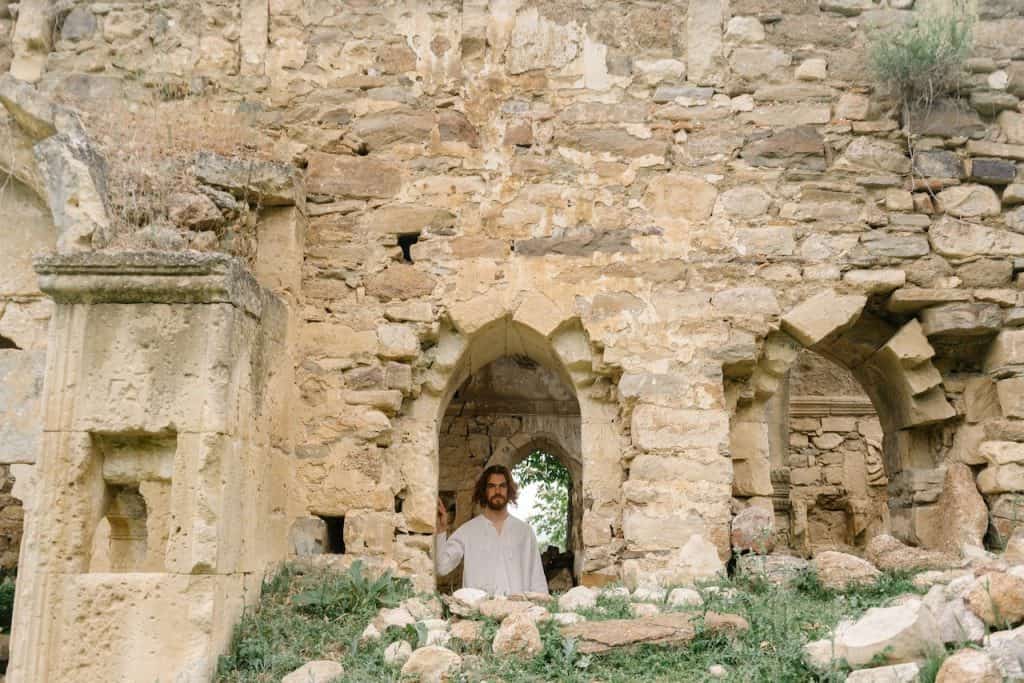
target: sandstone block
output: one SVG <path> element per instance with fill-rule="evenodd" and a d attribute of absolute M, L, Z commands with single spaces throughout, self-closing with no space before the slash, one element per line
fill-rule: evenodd
<path fill-rule="evenodd" d="M 293 553 L 298 556 L 318 555 L 326 552 L 328 545 L 328 535 L 326 522 L 318 517 L 300 517 L 294 521 L 289 531 L 289 539 Z"/>
<path fill-rule="evenodd" d="M 906 271 L 895 269 L 880 269 L 878 270 L 852 270 L 845 273 L 843 277 L 844 281 L 868 294 L 887 293 L 904 286 L 906 282 Z"/>
<path fill-rule="evenodd" d="M 997 304 L 974 303 L 963 303 L 947 304 L 926 308 L 919 315 L 923 332 L 929 337 L 937 336 L 946 337 L 971 337 L 996 333 L 1001 328 L 1003 320 L 1001 308 Z"/>
<path fill-rule="evenodd" d="M 942 491 L 937 502 L 941 519 L 942 537 L 945 543 L 943 549 L 953 554 L 963 554 L 967 548 L 983 549 L 983 539 L 988 527 L 988 509 L 976 486 L 972 472 L 967 465 L 960 463 L 951 463 L 947 468 Z"/>
<path fill-rule="evenodd" d="M 998 143 L 978 140 L 970 140 L 967 144 L 967 153 L 973 157 L 994 157 L 1019 161 L 1024 161 L 1024 145 Z"/>
<path fill-rule="evenodd" d="M 835 637 L 835 647 L 837 655 L 844 658 L 854 667 L 862 667 L 873 661 L 877 655 L 890 662 L 904 662 L 926 657 L 944 648 L 932 613 L 918 598 L 911 598 L 897 606 L 870 609 L 854 623 L 837 626 Z"/>
<path fill-rule="evenodd" d="M 407 677 L 415 679 L 423 683 L 440 683 L 454 676 L 462 666 L 462 657 L 442 646 L 429 645 L 413 651 L 409 658 L 402 667 L 401 674 L 403 679 Z"/>
<path fill-rule="evenodd" d="M 670 219 L 679 218 L 692 222 L 701 221 L 710 217 L 714 208 L 718 193 L 715 187 L 701 178 L 684 174 L 666 174 L 657 176 L 649 185 L 643 199 L 644 204 L 655 219 Z"/>
<path fill-rule="evenodd" d="M 540 653 L 543 648 L 539 631 L 535 623 L 526 614 L 513 614 L 503 620 L 492 642 L 492 649 L 495 654 L 501 656 L 517 656 L 532 657 Z"/>
<path fill-rule="evenodd" d="M 798 557 L 780 554 L 758 555 L 747 554 L 737 557 L 736 572 L 743 576 L 759 577 L 775 585 L 787 585 L 807 569 L 809 565 L 808 561 Z"/>
<path fill-rule="evenodd" d="M 755 43 L 763 41 L 765 37 L 765 32 L 762 23 L 757 17 L 749 16 L 735 16 L 730 18 L 726 26 L 725 40 L 729 42 L 744 43 Z"/>
<path fill-rule="evenodd" d="M 1009 628 L 1024 621 L 1024 578 L 1001 572 L 991 572 L 977 578 L 972 586 L 963 597 L 968 608 L 989 626 L 998 629 Z"/>
<path fill-rule="evenodd" d="M 986 354 L 984 365 L 985 372 L 994 375 L 1007 374 L 1024 368 L 1024 329 L 1006 329 L 999 332 Z"/>
<path fill-rule="evenodd" d="M 290 165 L 274 162 L 245 160 L 230 158 L 210 152 L 200 152 L 195 158 L 194 171 L 197 179 L 201 182 L 227 191 L 236 197 L 260 203 L 264 206 L 282 206 L 295 204 L 302 191 L 302 185 L 297 170 Z"/>
<path fill-rule="evenodd" d="M 959 567 L 962 563 L 959 558 L 946 554 L 905 545 L 897 539 L 887 534 L 880 534 L 869 541 L 865 549 L 867 559 L 881 570 L 894 570 L 903 571 L 929 569 L 946 569 Z"/>
<path fill-rule="evenodd" d="M 560 611 L 567 612 L 574 612 L 582 609 L 594 607 L 599 593 L 594 589 L 583 586 L 576 586 L 558 598 L 558 606 Z"/>
<path fill-rule="evenodd" d="M 1024 491 L 1024 465 L 1015 463 L 1003 465 L 991 465 L 987 467 L 978 475 L 977 484 L 980 491 L 987 495 L 992 494 L 1016 492 Z"/>
<path fill-rule="evenodd" d="M 854 138 L 835 165 L 836 170 L 855 172 L 862 172 L 866 171 L 905 174 L 910 171 L 910 161 L 902 147 L 894 143 L 867 136 Z"/>
<path fill-rule="evenodd" d="M 452 228 L 455 222 L 455 216 L 448 211 L 431 207 L 406 205 L 395 205 L 381 207 L 371 211 L 367 212 L 364 224 L 365 229 L 371 233 L 382 234 L 409 234 L 425 232 L 436 234 Z"/>
<path fill-rule="evenodd" d="M 845 590 L 851 586 L 872 584 L 879 578 L 880 572 L 873 564 L 859 557 L 835 551 L 823 551 L 814 556 L 812 564 L 822 585 L 832 590 L 841 591 Z"/>
<path fill-rule="evenodd" d="M 926 178 L 959 179 L 965 174 L 961 158 L 953 152 L 945 150 L 926 150 L 915 153 L 914 162 L 914 169 L 917 173 Z"/>
<path fill-rule="evenodd" d="M 408 660 L 412 653 L 412 649 L 408 642 L 403 640 L 399 640 L 391 644 L 385 649 L 384 656 L 384 661 L 388 664 L 394 666 L 401 666 Z"/>
<path fill-rule="evenodd" d="M 418 338 L 414 330 L 408 325 L 397 323 L 388 323 L 377 327 L 377 334 L 379 345 L 378 354 L 383 358 L 398 360 L 409 360 L 414 358 L 419 354 L 420 346 Z"/>
<path fill-rule="evenodd" d="M 337 662 L 325 660 L 309 661 L 301 667 L 288 674 L 281 679 L 281 683 L 330 683 L 343 674 L 343 666 Z"/>
<path fill-rule="evenodd" d="M 782 329 L 806 346 L 813 346 L 827 337 L 847 329 L 856 322 L 866 302 L 866 297 L 859 295 L 839 295 L 830 291 L 825 291 L 805 301 L 782 317 Z"/>
<path fill-rule="evenodd" d="M 1009 142 L 1015 144 L 1024 144 L 1024 113 L 1005 111 L 998 115 L 997 120 L 1000 127 Z"/>
<path fill-rule="evenodd" d="M 743 510 L 732 519 L 731 540 L 733 549 L 739 552 L 751 551 L 760 554 L 770 553 L 774 547 L 774 511 L 758 506 L 752 506 Z"/>
<path fill-rule="evenodd" d="M 963 258 L 982 255 L 999 256 L 1011 256 L 1024 252 L 1024 235 L 977 224 L 943 218 L 936 222 L 929 230 L 929 240 L 934 250 L 939 254 L 948 258 Z"/>
<path fill-rule="evenodd" d="M 964 218 L 995 216 L 999 215 L 1001 206 L 999 198 L 992 189 L 984 185 L 966 184 L 948 188 L 940 192 L 937 196 L 939 209 L 953 216 Z"/>
<path fill-rule="evenodd" d="M 857 670 L 850 673 L 847 677 L 845 683 L 914 683 L 919 680 L 918 676 L 920 669 L 917 663 L 910 662 L 901 664 Z"/>
<path fill-rule="evenodd" d="M 1015 377 L 1007 379 L 1003 379 L 996 382 L 996 386 L 997 394 L 1002 415 L 1011 418 L 1024 418 L 1024 378 L 1020 377 Z"/>
<path fill-rule="evenodd" d="M 311 194 L 338 198 L 367 199 L 388 199 L 398 193 L 402 183 L 399 167 L 365 156 L 346 156 L 313 152 L 308 155 L 309 164 L 307 169 L 306 184 L 307 191 Z"/>
<path fill-rule="evenodd" d="M 437 281 L 433 276 L 410 265 L 402 264 L 391 264 L 382 271 L 366 278 L 366 291 L 370 296 L 374 296 L 386 301 L 396 300 L 400 301 L 430 295 L 436 286 Z"/>
<path fill-rule="evenodd" d="M 675 588 L 667 595 L 667 603 L 672 606 L 679 607 L 698 607 L 704 604 L 703 598 L 696 590 L 688 588 Z"/>
<path fill-rule="evenodd" d="M 944 660 L 936 675 L 935 683 L 1000 683 L 1003 678 L 996 664 L 990 656 L 982 651 L 968 648 L 958 651 Z"/>

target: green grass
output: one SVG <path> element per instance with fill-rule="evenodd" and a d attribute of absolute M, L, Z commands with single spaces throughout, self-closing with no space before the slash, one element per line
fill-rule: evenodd
<path fill-rule="evenodd" d="M 907 574 L 884 573 L 877 585 L 836 592 L 825 589 L 813 573 L 805 573 L 788 588 L 779 588 L 756 578 L 723 580 L 700 587 L 706 606 L 688 610 L 700 615 L 705 610 L 736 613 L 747 619 L 751 630 L 732 636 L 709 632 L 698 619 L 698 636 L 684 647 L 644 646 L 592 656 L 579 654 L 572 640 L 563 639 L 554 622 L 540 623 L 543 651 L 533 659 L 499 658 L 490 654 L 490 643 L 499 624 L 485 620 L 481 640 L 474 643 L 451 642 L 448 647 L 464 655 L 463 681 L 502 681 L 506 683 L 545 681 L 623 683 L 637 681 L 707 681 L 707 668 L 716 663 L 727 668 L 726 682 L 844 681 L 847 671 L 841 665 L 821 675 L 809 669 L 803 661 L 803 644 L 826 636 L 839 619 L 856 616 L 901 594 L 918 593 Z M 412 593 L 407 583 L 387 576 L 375 582 L 348 574 L 300 575 L 288 567 L 266 584 L 259 608 L 246 616 L 237 628 L 231 653 L 221 659 L 218 682 L 272 682 L 311 659 L 323 658 L 339 660 L 345 668 L 344 682 L 397 681 L 399 670 L 382 663 L 386 645 L 403 638 L 415 647 L 420 636 L 413 627 L 389 630 L 381 640 L 359 645 L 358 637 L 380 606 L 392 605 Z M 583 612 L 590 619 L 628 618 L 629 600 L 602 595 L 595 607 Z M 937 671 L 941 656 L 928 664 Z"/>

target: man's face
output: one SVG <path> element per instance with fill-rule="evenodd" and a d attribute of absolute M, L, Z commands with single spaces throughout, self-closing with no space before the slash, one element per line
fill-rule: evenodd
<path fill-rule="evenodd" d="M 493 510 L 502 510 L 507 506 L 508 500 L 508 484 L 504 475 L 498 473 L 489 475 L 486 486 L 486 494 L 487 506 Z"/>

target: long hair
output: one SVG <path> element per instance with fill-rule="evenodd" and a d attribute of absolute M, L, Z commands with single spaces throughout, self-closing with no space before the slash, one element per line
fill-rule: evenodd
<path fill-rule="evenodd" d="M 504 476 L 507 484 L 508 502 L 513 503 L 517 502 L 518 489 L 508 468 L 502 465 L 491 465 L 483 471 L 475 484 L 473 498 L 474 502 L 482 506 L 487 506 L 487 482 L 491 475 L 498 474 Z"/>

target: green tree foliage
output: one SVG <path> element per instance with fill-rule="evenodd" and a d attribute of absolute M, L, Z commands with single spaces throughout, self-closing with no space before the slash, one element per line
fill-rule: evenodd
<path fill-rule="evenodd" d="M 567 543 L 568 506 L 571 475 L 565 466 L 560 463 L 556 457 L 542 450 L 535 450 L 513 469 L 513 475 L 519 486 L 538 485 L 538 492 L 536 502 L 536 510 L 527 521 L 534 527 L 540 539 L 565 551 Z"/>

